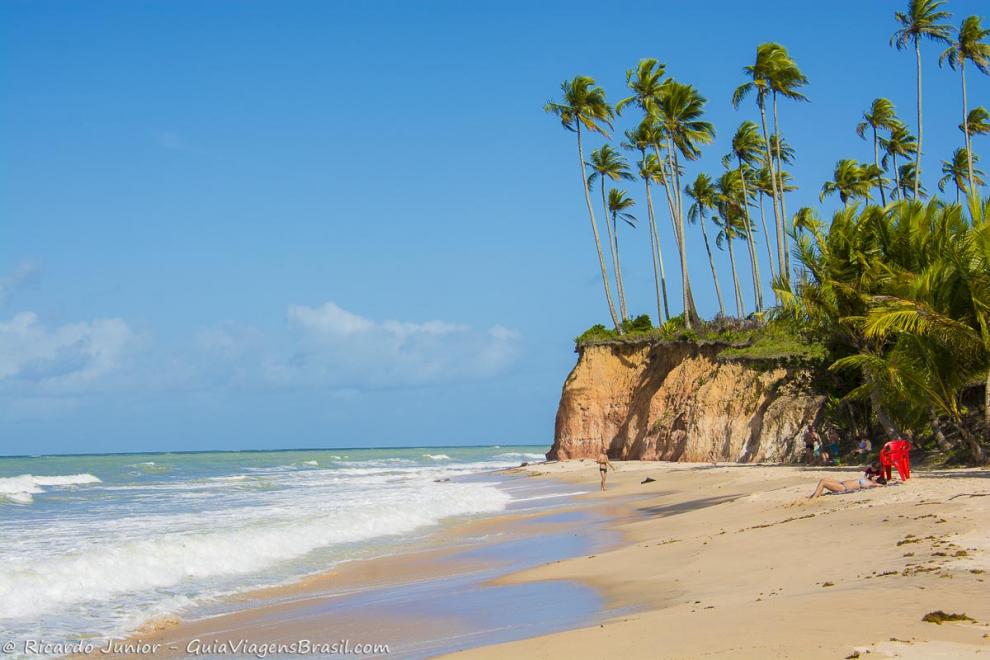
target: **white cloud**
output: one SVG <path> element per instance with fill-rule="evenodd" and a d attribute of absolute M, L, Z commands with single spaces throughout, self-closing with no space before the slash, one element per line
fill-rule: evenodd
<path fill-rule="evenodd" d="M 295 346 L 291 354 L 265 363 L 265 378 L 276 383 L 334 387 L 390 387 L 486 378 L 503 372 L 518 356 L 519 334 L 500 325 L 482 332 L 467 325 L 436 320 L 417 322 L 393 320 L 376 321 L 346 310 L 331 301 L 317 307 L 290 305 L 287 315 L 290 329 L 294 332 Z"/>
<path fill-rule="evenodd" d="M 0 321 L 0 382 L 16 382 L 48 389 L 69 390 L 89 384 L 119 369 L 129 353 L 138 343 L 137 336 L 123 320 L 112 318 L 47 327 L 34 312 L 21 312 L 8 321 Z"/>

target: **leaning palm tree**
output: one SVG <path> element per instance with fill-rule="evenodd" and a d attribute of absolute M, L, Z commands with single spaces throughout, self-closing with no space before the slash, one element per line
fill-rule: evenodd
<path fill-rule="evenodd" d="M 610 215 L 613 239 L 613 250 L 615 257 L 615 272 L 621 312 L 623 320 L 629 319 L 622 276 L 621 265 L 619 257 L 618 236 L 618 221 L 621 220 L 633 228 L 636 224 L 636 218 L 629 211 L 636 203 L 622 189 L 612 188 L 609 192 L 607 209 Z"/>
<path fill-rule="evenodd" d="M 598 149 L 592 151 L 590 160 L 586 165 L 591 171 L 588 177 L 588 187 L 593 187 L 595 182 L 600 180 L 601 199 L 604 215 L 607 220 L 611 216 L 607 198 L 606 184 L 608 178 L 613 181 L 630 180 L 634 178 L 628 168 L 628 164 L 623 155 L 606 143 Z M 617 239 L 614 232 L 614 226 L 606 221 L 606 227 L 611 253 L 613 269 L 616 279 L 616 287 L 620 305 L 620 317 L 625 321 L 628 317 L 625 305 L 625 296 L 618 263 L 617 244 Z"/>
<path fill-rule="evenodd" d="M 596 85 L 592 77 L 578 76 L 572 80 L 563 82 L 561 88 L 563 96 L 561 102 L 549 101 L 544 106 L 545 112 L 557 116 L 565 129 L 576 133 L 581 182 L 594 237 L 606 299 L 616 332 L 622 333 L 621 323 L 612 297 L 606 265 L 592 203 L 585 168 L 585 162 L 582 139 L 582 129 L 608 137 L 606 127 L 611 128 L 611 121 L 614 115 L 612 108 L 607 102 L 604 91 Z"/>
<path fill-rule="evenodd" d="M 641 158 L 638 162 L 639 174 L 645 185 L 650 234 L 651 254 L 654 274 L 657 303 L 658 321 L 663 324 L 670 316 L 663 257 L 656 224 L 652 193 L 651 183 L 659 180 L 664 175 L 659 163 L 654 155 L 647 155 L 646 151 L 650 144 L 651 137 L 649 127 L 642 124 L 635 131 L 626 131 L 625 135 L 627 139 L 622 145 L 626 149 L 639 151 Z"/>
<path fill-rule="evenodd" d="M 862 165 L 854 160 L 848 159 L 837 161 L 832 180 L 828 181 L 823 185 L 820 196 L 821 200 L 834 193 L 838 194 L 841 201 L 847 207 L 858 198 L 870 199 L 871 180 L 868 173 Z"/>
<path fill-rule="evenodd" d="M 939 60 L 940 67 L 946 60 L 954 71 L 958 65 L 962 84 L 963 130 L 965 137 L 965 149 L 970 158 L 967 163 L 969 184 L 968 191 L 974 191 L 974 169 L 968 122 L 967 94 L 965 70 L 965 64 L 967 60 L 985 74 L 990 74 L 990 45 L 985 42 L 990 33 L 990 29 L 984 29 L 979 16 L 970 16 L 963 21 L 955 39 L 942 54 Z"/>
<path fill-rule="evenodd" d="M 880 166 L 879 148 L 880 144 L 878 131 L 893 129 L 897 121 L 893 103 L 885 98 L 876 98 L 872 103 L 870 109 L 863 113 L 863 120 L 856 126 L 856 133 L 861 139 L 866 139 L 866 129 L 870 128 L 872 132 L 874 151 L 874 164 L 879 170 Z M 885 187 L 880 182 L 879 187 L 882 205 L 886 206 Z"/>
<path fill-rule="evenodd" d="M 679 179 L 680 173 L 679 154 L 688 160 L 695 160 L 700 157 L 699 145 L 711 143 L 714 138 L 714 128 L 712 124 L 702 119 L 705 100 L 693 86 L 668 79 L 664 84 L 655 108 L 656 118 L 663 129 L 670 155 L 673 189 L 676 195 L 676 234 L 681 265 L 682 284 L 684 304 L 685 327 L 690 330 L 694 322 L 699 320 L 690 285 L 687 264 L 687 254 Z"/>
<path fill-rule="evenodd" d="M 906 159 L 917 151 L 917 141 L 902 122 L 896 122 L 890 129 L 889 137 L 880 139 L 880 145 L 884 153 L 881 160 L 882 165 L 886 170 L 889 162 L 895 177 L 895 187 L 892 191 L 901 197 L 901 185 L 897 160 L 898 155 Z"/>
<path fill-rule="evenodd" d="M 684 191 L 693 201 L 688 214 L 688 219 L 692 222 L 700 225 L 712 275 L 720 312 L 720 315 L 725 316 L 725 308 L 716 267 L 714 262 L 707 232 L 705 214 L 707 210 L 716 208 L 717 202 L 717 192 L 710 178 L 705 173 L 700 173 L 692 184 L 687 185 Z"/>
<path fill-rule="evenodd" d="M 923 38 L 940 43 L 948 43 L 950 36 L 950 26 L 940 22 L 948 19 L 952 14 L 941 9 L 947 0 L 908 0 L 907 12 L 895 11 L 895 17 L 900 26 L 891 37 L 890 44 L 901 50 L 913 44 L 916 56 L 917 110 L 918 146 L 915 159 L 914 198 L 919 197 L 923 133 L 921 41 Z"/>
<path fill-rule="evenodd" d="M 969 186 L 985 184 L 983 178 L 984 172 L 974 166 L 979 158 L 968 154 L 966 148 L 962 147 L 955 150 L 951 160 L 943 161 L 941 170 L 943 175 L 938 182 L 938 187 L 940 191 L 944 192 L 946 186 L 950 181 L 954 184 L 956 191 L 956 203 L 960 203 L 960 194 L 965 190 L 968 194 L 973 189 Z"/>

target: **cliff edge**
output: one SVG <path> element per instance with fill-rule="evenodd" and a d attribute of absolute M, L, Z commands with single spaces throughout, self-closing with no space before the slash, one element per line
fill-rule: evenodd
<path fill-rule="evenodd" d="M 787 462 L 799 459 L 804 449 L 800 431 L 803 424 L 815 421 L 822 411 L 825 397 L 812 391 L 813 374 L 807 366 L 719 358 L 725 344 L 680 341 L 590 345 L 580 348 L 578 362 L 565 381 L 557 414 L 554 443 L 547 455 L 547 459 L 595 458 L 604 443 L 610 457 L 625 460 Z"/>

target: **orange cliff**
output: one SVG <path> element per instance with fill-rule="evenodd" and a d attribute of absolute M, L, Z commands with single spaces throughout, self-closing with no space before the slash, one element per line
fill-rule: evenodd
<path fill-rule="evenodd" d="M 803 453 L 802 426 L 820 417 L 825 397 L 812 391 L 812 371 L 806 367 L 717 357 L 725 345 L 680 341 L 630 344 L 589 345 L 579 349 L 579 360 L 564 384 L 556 420 L 554 444 L 546 456 L 550 459 L 595 458 L 604 442 L 610 457 L 625 460 L 784 462 L 797 461 Z"/>

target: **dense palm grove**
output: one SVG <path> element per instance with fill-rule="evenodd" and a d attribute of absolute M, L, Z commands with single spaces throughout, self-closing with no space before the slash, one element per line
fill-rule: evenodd
<path fill-rule="evenodd" d="M 913 52 L 917 83 L 914 132 L 885 97 L 872 100 L 855 131 L 872 145 L 873 162 L 839 159 L 832 178 L 821 186 L 821 200 L 835 194 L 844 206 L 826 224 L 811 207 L 788 213 L 787 194 L 796 187 L 785 168 L 796 155 L 780 128 L 785 102 L 804 101 L 808 80 L 783 45 L 762 43 L 730 100 L 736 108 L 750 107 L 756 111 L 736 129 L 718 172 L 698 173 L 689 181 L 686 169 L 714 139 L 715 127 L 703 119 L 706 101 L 694 87 L 671 78 L 657 59 L 644 59 L 626 75 L 628 95 L 612 106 L 595 80 L 581 75 L 563 83 L 561 99 L 545 105 L 576 138 L 582 189 L 593 234 L 606 302 L 612 319 L 611 337 L 649 329 L 646 317 L 630 318 L 621 268 L 619 233 L 636 222 L 633 198 L 617 184 L 641 181 L 651 250 L 660 334 L 675 328 L 689 336 L 724 325 L 727 317 L 746 318 L 765 335 L 787 334 L 803 344 L 819 346 L 832 379 L 831 413 L 838 423 L 859 434 L 860 426 L 875 427 L 892 437 L 910 428 L 940 449 L 954 449 L 981 463 L 987 460 L 990 426 L 990 202 L 978 194 L 984 181 L 972 140 L 990 132 L 990 113 L 983 107 L 970 108 L 966 88 L 967 72 L 990 74 L 990 32 L 975 15 L 954 28 L 944 0 L 910 0 L 904 12 L 896 12 L 891 46 Z M 942 164 L 938 187 L 946 199 L 931 197 L 922 185 L 924 130 L 922 64 L 924 42 L 940 46 L 939 64 L 957 73 L 961 83 L 961 144 Z M 716 323 L 704 323 L 697 313 L 687 266 L 686 239 L 693 226 L 702 237 L 719 307 Z M 677 249 L 679 291 L 671 288 L 661 241 L 665 215 Z M 719 249 L 727 255 L 733 288 L 724 292 L 719 277 Z M 612 144 L 616 115 L 634 119 L 637 125 Z M 597 189 L 605 226 L 606 256 L 592 194 Z M 607 141 L 586 154 L 586 138 L 594 135 Z M 753 310 L 744 307 L 743 289 L 752 290 Z M 761 272 L 759 254 L 766 252 L 770 273 Z"/>

